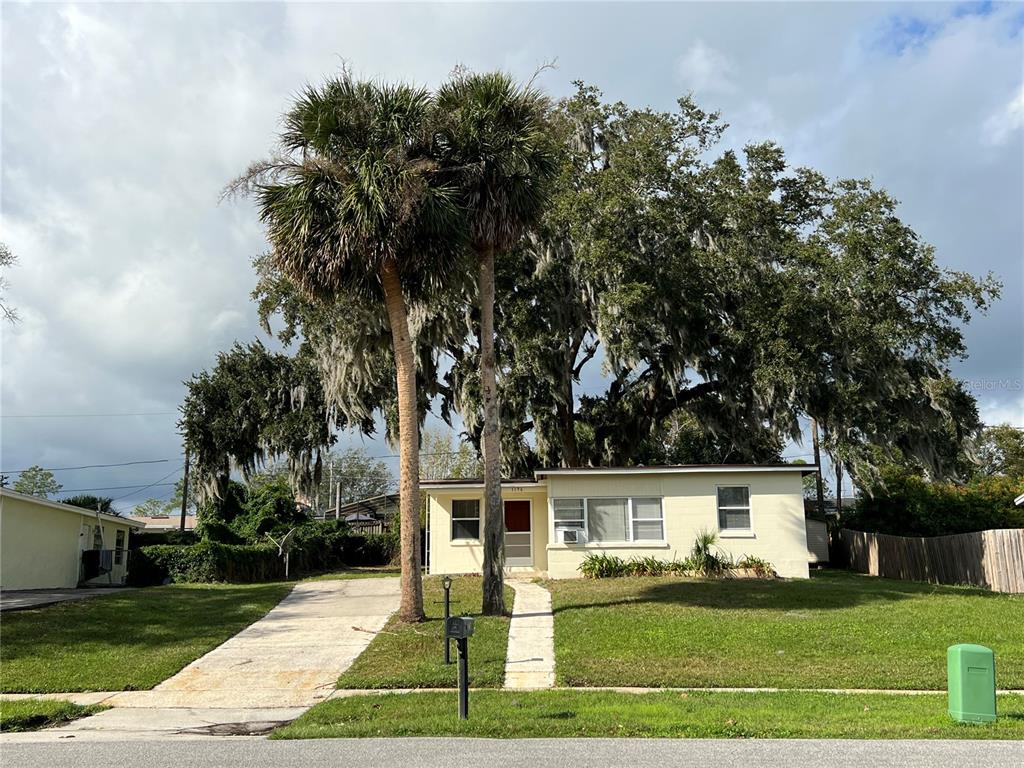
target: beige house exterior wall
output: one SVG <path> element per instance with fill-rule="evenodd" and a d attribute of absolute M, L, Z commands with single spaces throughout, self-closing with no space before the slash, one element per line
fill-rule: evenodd
<path fill-rule="evenodd" d="M 663 471 L 598 474 L 572 473 L 551 475 L 536 485 L 504 486 L 504 499 L 529 498 L 533 504 L 533 569 L 552 578 L 579 578 L 579 566 L 590 553 L 605 553 L 626 559 L 636 556 L 652 556 L 665 560 L 687 556 L 699 531 L 709 530 L 719 534 L 718 547 L 736 559 L 749 554 L 770 561 L 782 577 L 808 578 L 808 550 L 800 471 L 759 470 L 755 468 L 738 471 Z M 589 543 L 571 546 L 555 541 L 551 498 L 624 497 L 662 497 L 665 540 L 656 542 Z M 482 487 L 434 490 L 427 486 L 430 533 L 430 573 L 472 573 L 481 571 L 482 548 L 479 542 L 451 541 L 451 500 L 461 498 L 482 498 Z M 747 485 L 750 489 L 751 531 L 742 533 L 718 530 L 717 489 L 720 485 Z"/>
<path fill-rule="evenodd" d="M 433 489 L 425 486 L 422 492 L 426 495 L 429 520 L 429 549 L 428 572 L 432 574 L 459 574 L 478 573 L 482 572 L 483 550 L 480 541 L 451 540 L 451 517 L 452 501 L 458 499 L 479 499 L 483 516 L 483 487 L 470 487 L 454 489 Z M 547 570 L 548 506 L 545 487 L 534 484 L 521 485 L 503 485 L 502 495 L 504 500 L 525 499 L 531 501 L 532 543 L 534 563 L 532 568 L 525 567 L 511 570 L 528 571 L 534 570 L 543 572 Z M 483 528 L 483 522 L 481 518 L 481 533 Z"/>
<path fill-rule="evenodd" d="M 91 538 L 97 521 L 95 515 L 84 514 L 73 507 L 6 491 L 0 496 L 0 588 L 5 590 L 75 588 L 78 584 L 82 550 L 92 548 Z M 128 559 L 127 542 L 132 523 L 103 515 L 101 521 L 106 549 L 114 549 L 117 530 L 124 530 L 126 552 L 120 565 L 114 565 L 113 573 L 91 580 L 91 584 L 124 583 Z M 88 538 L 83 547 L 83 537 Z"/>
<path fill-rule="evenodd" d="M 551 578 L 570 578 L 579 576 L 578 567 L 589 553 L 605 553 L 625 558 L 651 556 L 667 560 L 687 557 L 699 532 L 706 530 L 719 533 L 718 548 L 735 558 L 750 554 L 768 560 L 782 577 L 806 578 L 809 574 L 801 475 L 798 471 L 786 472 L 746 470 L 742 472 L 702 472 L 640 475 L 578 476 L 571 475 L 553 476 L 548 479 L 549 498 L 582 497 L 662 496 L 665 542 L 590 543 L 580 546 L 555 543 L 553 517 L 549 526 L 548 573 Z M 744 485 L 750 487 L 751 529 L 749 533 L 718 531 L 717 487 Z"/>

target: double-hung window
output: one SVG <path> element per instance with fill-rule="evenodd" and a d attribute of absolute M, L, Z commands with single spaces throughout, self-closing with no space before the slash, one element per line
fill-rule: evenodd
<path fill-rule="evenodd" d="M 119 565 L 123 564 L 124 558 L 126 535 L 124 529 L 117 529 L 115 537 L 114 565 Z"/>
<path fill-rule="evenodd" d="M 751 528 L 751 512 L 749 486 L 719 486 L 717 490 L 717 500 L 719 527 L 720 531 L 730 531 L 749 532 Z"/>
<path fill-rule="evenodd" d="M 480 540 L 480 499 L 457 499 L 452 501 L 452 517 L 451 540 Z"/>
<path fill-rule="evenodd" d="M 561 498 L 553 500 L 553 508 L 554 522 L 557 536 L 559 531 L 569 529 L 586 530 L 586 521 L 584 511 L 584 498 Z"/>
<path fill-rule="evenodd" d="M 660 541 L 664 540 L 664 527 L 661 498 L 652 497 L 650 498 L 632 498 L 631 503 L 631 536 L 633 541 L 643 541 L 647 540 Z"/>
<path fill-rule="evenodd" d="M 664 541 L 664 523 L 661 497 L 596 497 L 592 498 L 559 498 L 552 501 L 556 539 L 561 540 L 558 530 L 578 529 L 586 532 L 586 541 L 596 543 L 626 543 L 636 541 Z"/>

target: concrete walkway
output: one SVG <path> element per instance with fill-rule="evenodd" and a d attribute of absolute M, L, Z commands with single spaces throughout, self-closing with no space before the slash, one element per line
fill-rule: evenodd
<path fill-rule="evenodd" d="M 398 607 L 400 580 L 393 577 L 299 583 L 292 592 L 265 616 L 150 691 L 121 692 L 99 697 L 99 703 L 115 708 L 53 729 L 18 735 L 17 741 L 48 741 L 66 738 L 105 740 L 259 734 L 292 719 L 333 692 L 337 679 L 366 647 Z M 0 737 L 0 743 L 12 740 L 12 734 Z"/>
<path fill-rule="evenodd" d="M 509 581 L 509 586 L 514 589 L 515 595 L 509 633 L 504 687 L 510 689 L 540 689 L 553 687 L 555 682 L 554 631 L 550 592 L 537 584 L 525 581 Z"/>

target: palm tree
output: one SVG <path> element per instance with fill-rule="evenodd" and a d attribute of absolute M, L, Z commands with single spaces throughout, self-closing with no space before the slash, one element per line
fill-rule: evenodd
<path fill-rule="evenodd" d="M 440 287 L 440 278 L 454 269 L 448 260 L 465 252 L 460 237 L 464 221 L 454 188 L 432 158 L 434 101 L 428 91 L 405 85 L 390 85 L 355 80 L 347 73 L 318 87 L 306 87 L 285 118 L 280 154 L 254 166 L 234 185 L 237 190 L 254 194 L 272 249 L 271 257 L 277 268 L 313 297 L 329 302 L 353 294 L 386 310 L 396 375 L 400 454 L 401 619 L 416 622 L 424 618 L 420 567 L 419 476 L 419 411 L 414 346 L 409 320 L 410 306 Z"/>
<path fill-rule="evenodd" d="M 439 145 L 446 165 L 459 170 L 463 204 L 468 216 L 470 246 L 479 264 L 478 295 L 480 317 L 479 334 L 481 392 L 483 416 L 481 441 L 484 465 L 485 503 L 484 508 L 483 613 L 490 615 L 503 614 L 504 520 L 501 496 L 500 434 L 494 334 L 495 258 L 518 242 L 526 229 L 538 219 L 546 198 L 546 185 L 557 169 L 547 129 L 548 100 L 531 86 L 521 86 L 503 72 L 480 74 L 460 72 L 437 91 L 437 106 L 440 119 Z"/>

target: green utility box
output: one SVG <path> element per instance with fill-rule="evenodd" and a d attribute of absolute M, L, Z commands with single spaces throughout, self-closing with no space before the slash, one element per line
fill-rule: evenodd
<path fill-rule="evenodd" d="M 947 651 L 948 697 L 948 710 L 951 717 L 955 720 L 963 722 L 992 722 L 996 720 L 996 691 L 994 654 L 992 650 L 984 646 L 972 644 L 958 644 L 949 647 Z"/>

